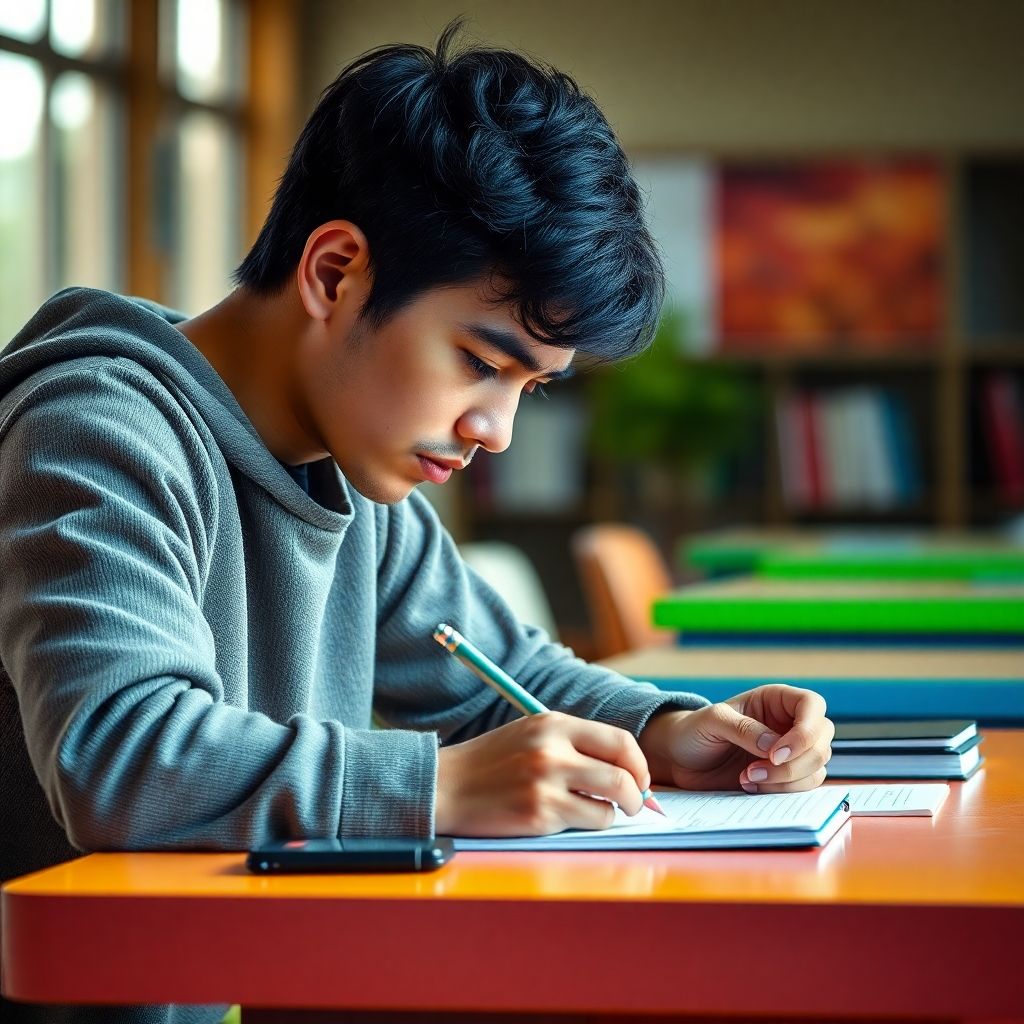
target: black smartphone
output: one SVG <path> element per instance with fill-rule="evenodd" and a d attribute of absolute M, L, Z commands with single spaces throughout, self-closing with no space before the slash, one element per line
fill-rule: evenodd
<path fill-rule="evenodd" d="M 300 839 L 275 842 L 249 852 L 246 863 L 248 870 L 262 874 L 279 873 L 405 872 L 432 871 L 446 863 L 456 854 L 451 838 L 420 839 L 412 838 L 358 838 L 338 839 Z"/>

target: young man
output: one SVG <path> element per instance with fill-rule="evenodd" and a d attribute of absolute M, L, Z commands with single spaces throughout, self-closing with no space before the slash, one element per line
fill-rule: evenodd
<path fill-rule="evenodd" d="M 773 792 L 813 787 L 823 779 L 832 731 L 818 695 L 769 685 L 715 706 L 694 695 L 669 695 L 584 663 L 511 615 L 499 597 L 464 566 L 417 484 L 443 482 L 479 452 L 506 448 L 518 402 L 568 373 L 575 353 L 606 359 L 639 353 L 651 338 L 663 293 L 662 272 L 624 155 L 597 107 L 567 77 L 507 52 L 455 49 L 449 28 L 434 53 L 411 45 L 382 49 L 357 60 L 327 89 L 295 147 L 263 232 L 238 271 L 238 289 L 193 320 L 141 301 L 83 289 L 63 291 L 44 306 L 0 357 L 0 711 L 5 819 L 22 825 L 2 836 L 4 878 L 97 849 L 245 849 L 276 837 L 528 833 L 608 826 L 614 801 L 632 815 L 649 783 Z M 454 624 L 555 712 L 524 719 L 430 639 L 440 619 Z M 215 1009 L 150 1008 L 131 1019 L 218 1019 Z M 391 728 L 372 730 L 372 711 Z"/>

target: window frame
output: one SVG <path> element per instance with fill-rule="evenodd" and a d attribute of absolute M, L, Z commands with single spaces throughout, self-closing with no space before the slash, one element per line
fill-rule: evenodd
<path fill-rule="evenodd" d="M 38 65 L 43 81 L 42 121 L 39 145 L 44 178 L 41 233 L 44 239 L 43 254 L 43 271 L 44 291 L 49 293 L 59 286 L 57 207 L 53 201 L 56 170 L 54 147 L 54 127 L 51 114 L 51 98 L 54 86 L 62 74 L 71 72 L 84 75 L 103 89 L 113 91 L 120 101 L 121 137 L 123 142 L 126 128 L 124 113 L 129 88 L 123 54 L 107 54 L 94 58 L 69 56 L 56 51 L 50 43 L 50 4 L 46 0 L 43 32 L 37 40 L 27 41 L 0 33 L 0 51 L 32 60 Z M 123 242 L 118 248 L 118 268 L 123 281 L 129 255 Z M 114 187 L 123 185 L 125 181 L 124 163 L 115 161 L 118 177 Z M 118 226 L 124 230 L 126 211 L 122 209 L 118 217 Z"/>
<path fill-rule="evenodd" d="M 239 139 L 241 204 L 240 221 L 242 248 L 252 243 L 266 214 L 275 182 L 282 172 L 296 128 L 298 48 L 299 29 L 295 7 L 286 0 L 236 0 L 242 10 L 247 82 L 240 98 L 206 103 L 181 96 L 174 80 L 163 75 L 160 62 L 161 0 L 126 0 L 123 45 L 119 51 L 95 57 L 70 57 L 55 50 L 50 43 L 49 0 L 41 37 L 29 42 L 0 33 L 0 50 L 38 62 L 43 77 L 45 121 L 40 143 L 47 182 L 42 229 L 45 234 L 44 279 L 49 290 L 61 282 L 57 281 L 55 205 L 52 201 L 52 176 L 54 172 L 53 133 L 48 110 L 53 83 L 65 72 L 79 72 L 119 96 L 121 115 L 121 156 L 116 184 L 123 196 L 119 208 L 121 284 L 127 292 L 166 303 L 171 257 L 160 236 L 160 218 L 170 197 L 161 191 L 159 167 L 161 126 L 179 120 L 192 111 L 204 111 L 224 120 Z"/>

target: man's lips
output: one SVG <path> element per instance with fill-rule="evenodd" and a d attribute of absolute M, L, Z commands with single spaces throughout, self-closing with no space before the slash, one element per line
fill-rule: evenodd
<path fill-rule="evenodd" d="M 454 470 L 463 468 L 463 461 L 453 461 L 436 459 L 423 455 L 417 455 L 425 480 L 439 484 L 446 482 Z"/>
<path fill-rule="evenodd" d="M 468 464 L 468 460 L 458 459 L 445 459 L 427 455 L 421 455 L 420 457 L 451 470 L 461 470 Z"/>

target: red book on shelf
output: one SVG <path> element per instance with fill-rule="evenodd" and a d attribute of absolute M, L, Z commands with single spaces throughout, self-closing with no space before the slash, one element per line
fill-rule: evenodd
<path fill-rule="evenodd" d="M 808 505 L 813 508 L 821 507 L 825 502 L 825 488 L 822 469 L 822 454 L 820 438 L 820 425 L 818 421 L 817 400 L 811 394 L 804 392 L 798 398 L 798 405 L 803 438 L 802 448 L 805 461 L 805 477 L 807 484 Z"/>
<path fill-rule="evenodd" d="M 987 444 L 1000 496 L 1004 501 L 1015 503 L 1024 500 L 1024 403 L 1021 398 L 1019 383 L 1008 371 L 989 374 L 983 383 L 982 410 Z"/>

